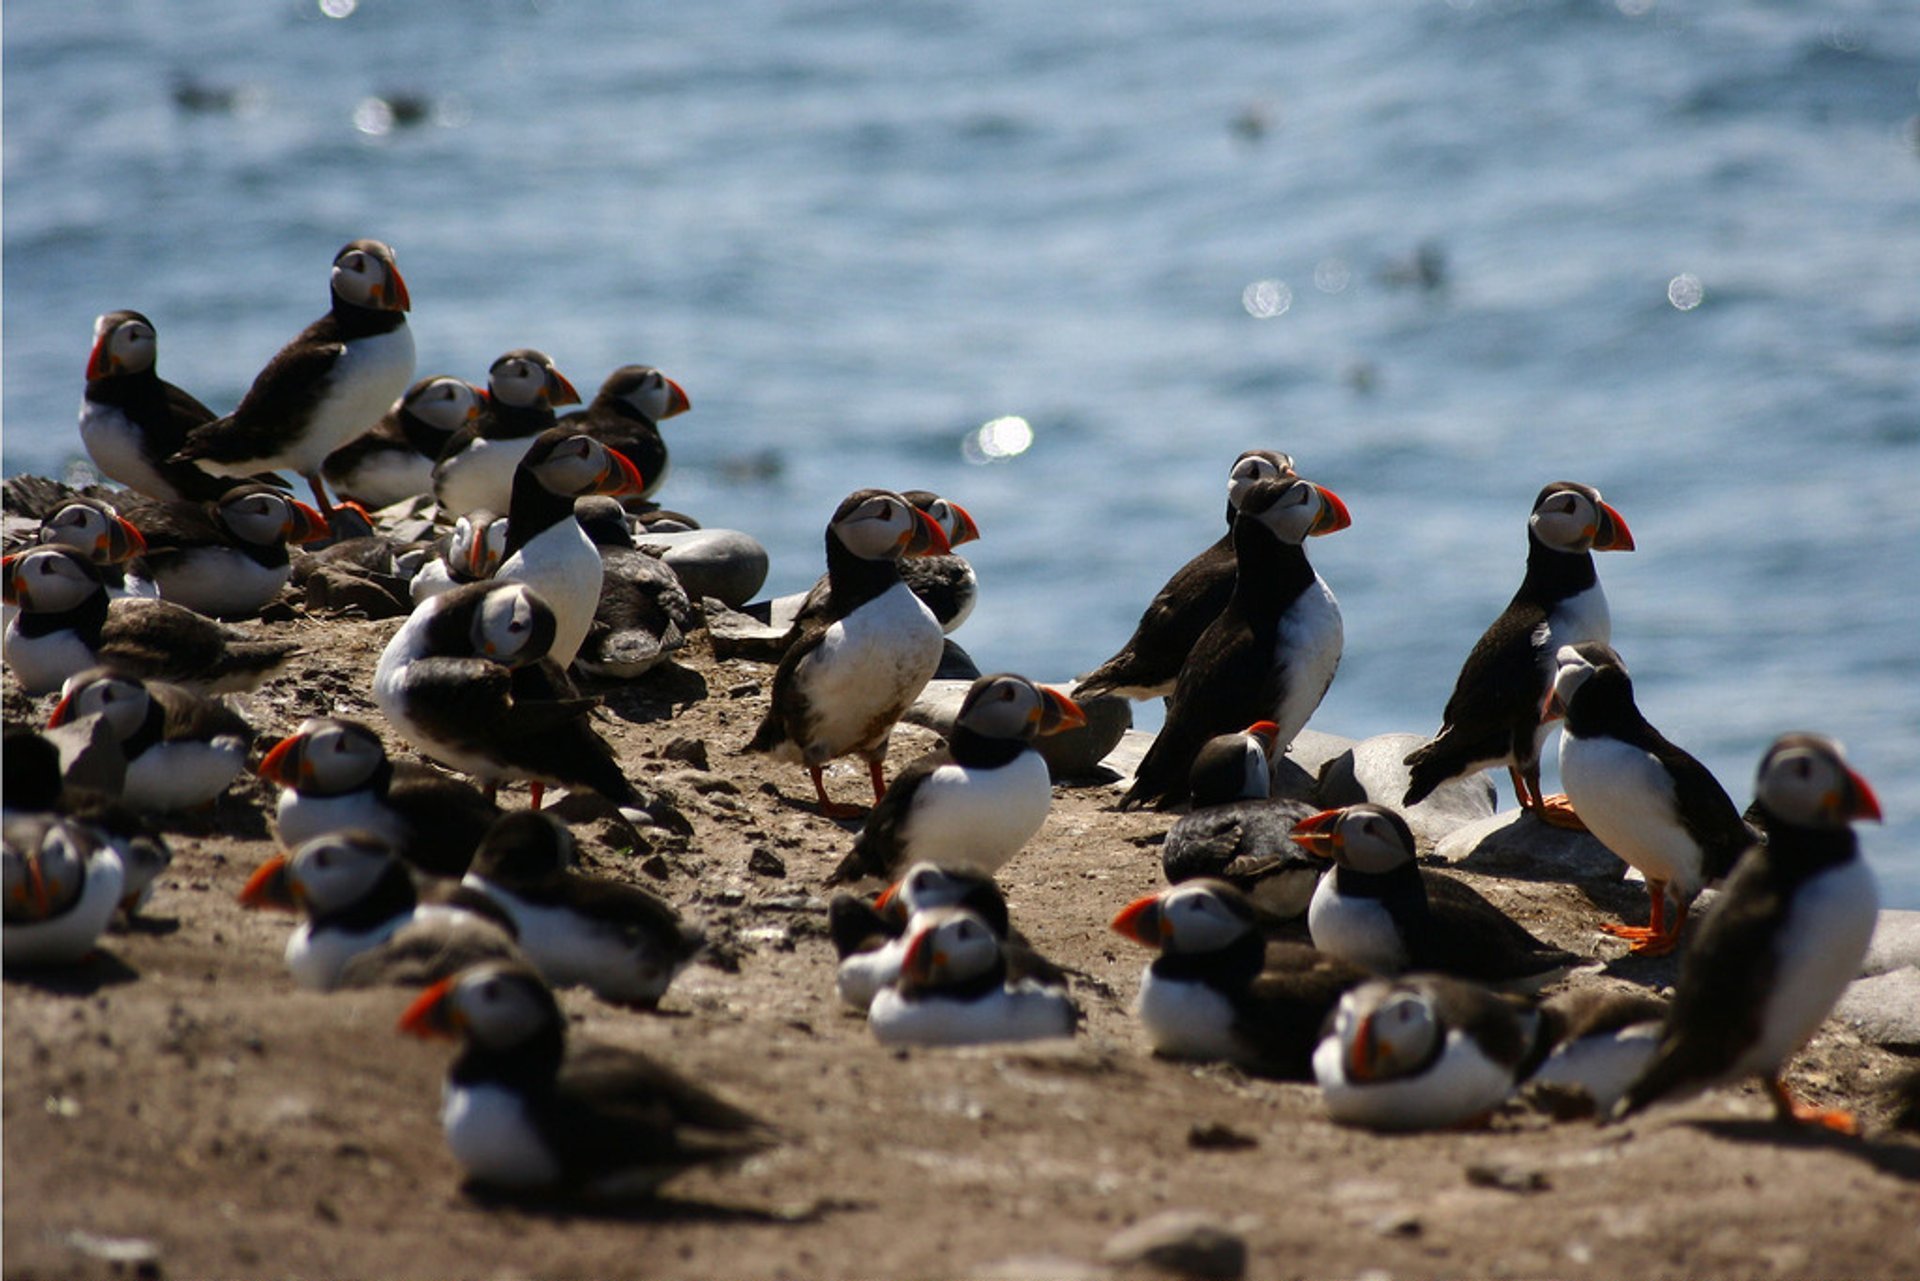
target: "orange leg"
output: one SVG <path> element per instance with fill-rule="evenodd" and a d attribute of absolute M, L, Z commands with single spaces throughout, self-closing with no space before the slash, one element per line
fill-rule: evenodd
<path fill-rule="evenodd" d="M 869 761 L 870 780 L 873 788 L 875 805 L 879 803 L 888 788 L 884 775 L 882 761 Z"/>
<path fill-rule="evenodd" d="M 1846 1135 L 1858 1135 L 1859 1127 L 1851 1113 L 1837 1109 L 1824 1109 L 1801 1103 L 1792 1098 L 1780 1077 L 1774 1076 L 1766 1079 L 1765 1087 L 1775 1103 L 1778 1119 L 1803 1124 L 1814 1124 Z"/>
<path fill-rule="evenodd" d="M 544 784 L 537 781 L 530 781 L 530 799 L 529 810 L 540 810 L 544 794 Z"/>
<path fill-rule="evenodd" d="M 828 797 L 824 784 L 822 766 L 809 766 L 809 772 L 816 789 L 818 809 L 823 816 L 834 819 L 860 818 L 866 811 L 849 804 L 834 802 Z"/>
<path fill-rule="evenodd" d="M 1666 920 L 1667 882 L 1649 879 L 1647 887 L 1650 901 L 1649 926 L 1639 927 L 1610 922 L 1599 927 L 1602 933 L 1631 941 L 1630 955 L 1658 956 L 1670 953 L 1678 943 L 1687 916 L 1688 906 L 1683 904 L 1677 908 L 1671 922 Z"/>

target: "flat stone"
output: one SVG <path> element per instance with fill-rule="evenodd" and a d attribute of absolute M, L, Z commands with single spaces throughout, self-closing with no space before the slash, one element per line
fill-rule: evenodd
<path fill-rule="evenodd" d="M 1117 743 L 1101 760 L 1101 765 L 1118 776 L 1108 786 L 1124 792 L 1130 788 L 1139 765 L 1157 736 L 1152 732 L 1129 728 L 1123 732 Z"/>
<path fill-rule="evenodd" d="M 987 1263 L 966 1274 L 970 1281 L 1108 1281 L 1109 1273 L 1105 1268 L 1087 1261 L 1055 1256 L 1019 1256 Z"/>
<path fill-rule="evenodd" d="M 720 599 L 709 596 L 702 601 L 702 608 L 711 644 L 716 658 L 725 659 L 738 657 L 767 662 L 777 662 L 784 651 L 785 626 L 772 626 L 749 613 L 733 609 Z"/>
<path fill-rule="evenodd" d="M 94 714 L 39 732 L 58 749 L 63 782 L 68 789 L 86 791 L 110 798 L 118 798 L 123 790 L 127 764 L 120 742 L 109 732 L 103 716 Z"/>
<path fill-rule="evenodd" d="M 1436 842 L 1432 852 L 1440 860 L 1475 872 L 1540 880 L 1569 881 L 1593 880 L 1620 881 L 1628 866 L 1591 834 L 1556 828 L 1517 808 L 1500 812 L 1457 829 Z"/>
<path fill-rule="evenodd" d="M 1150 1217 L 1113 1236 L 1101 1252 L 1107 1262 L 1123 1267 L 1142 1267 L 1182 1277 L 1205 1278 L 1211 1281 L 1236 1281 L 1246 1273 L 1248 1251 L 1245 1240 L 1237 1233 L 1208 1214 L 1194 1211 L 1171 1211 Z"/>
<path fill-rule="evenodd" d="M 1877 1045 L 1910 1053 L 1920 1049 L 1920 967 L 1908 965 L 1857 980 L 1849 986 L 1836 1007 L 1835 1013 L 1864 1039 Z"/>
<path fill-rule="evenodd" d="M 1318 801 L 1331 808 L 1368 801 L 1394 809 L 1405 817 L 1419 842 L 1433 845 L 1460 828 L 1495 814 L 1494 786 L 1483 772 L 1451 780 L 1410 808 L 1401 803 L 1411 779 L 1404 757 L 1429 740 L 1420 734 L 1390 733 L 1365 739 L 1327 761 L 1319 776 Z"/>
<path fill-rule="evenodd" d="M 635 540 L 639 549 L 660 557 L 675 573 L 692 599 L 712 596 L 735 608 L 751 600 L 764 584 L 771 564 L 766 549 L 757 539 L 741 531 L 725 529 L 701 529 L 666 533 L 641 532 Z"/>
<path fill-rule="evenodd" d="M 1862 971 L 1865 976 L 1880 974 L 1904 967 L 1920 967 L 1920 911 L 1888 909 L 1881 912 Z"/>
<path fill-rule="evenodd" d="M 1287 750 L 1285 758 L 1307 774 L 1317 778 L 1329 762 L 1353 749 L 1358 741 L 1350 737 L 1319 731 L 1309 727 L 1301 730 Z"/>

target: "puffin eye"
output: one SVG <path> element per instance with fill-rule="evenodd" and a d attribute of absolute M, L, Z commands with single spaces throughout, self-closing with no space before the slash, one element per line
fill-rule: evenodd
<path fill-rule="evenodd" d="M 332 855 L 330 851 L 326 850 L 317 851 L 314 858 L 314 862 L 316 867 L 323 869 L 329 868 L 332 863 Z"/>

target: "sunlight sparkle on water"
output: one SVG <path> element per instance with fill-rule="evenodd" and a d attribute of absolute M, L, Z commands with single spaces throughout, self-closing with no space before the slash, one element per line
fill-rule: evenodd
<path fill-rule="evenodd" d="M 1699 278 L 1689 273 L 1681 273 L 1670 280 L 1667 287 L 1667 296 L 1670 303 L 1676 308 L 1682 311 L 1690 311 L 1698 307 L 1704 299 L 1704 287 Z"/>
<path fill-rule="evenodd" d="M 1242 304 L 1249 315 L 1259 319 L 1268 319 L 1282 315 L 1289 309 L 1293 300 L 1292 289 L 1282 280 L 1260 280 L 1247 285 L 1243 291 Z"/>
<path fill-rule="evenodd" d="M 1028 420 L 1018 416 L 1010 415 L 991 420 L 967 435 L 962 446 L 962 454 L 969 463 L 979 464 L 1008 461 L 1029 449 L 1034 441 L 1034 432 Z"/>
<path fill-rule="evenodd" d="M 319 0 L 319 10 L 326 17 L 336 19 L 344 19 L 352 15 L 357 8 L 358 0 Z"/>

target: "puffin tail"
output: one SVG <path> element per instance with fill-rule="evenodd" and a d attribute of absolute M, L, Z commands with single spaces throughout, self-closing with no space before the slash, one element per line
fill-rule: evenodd
<path fill-rule="evenodd" d="M 1461 772 L 1459 766 L 1451 760 L 1445 746 L 1445 732 L 1404 757 L 1403 764 L 1410 766 L 1410 783 L 1402 799 L 1402 806 L 1411 806 L 1423 800 L 1441 785 Z"/>

